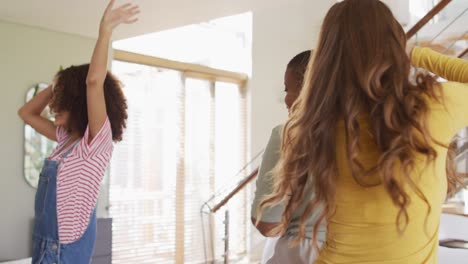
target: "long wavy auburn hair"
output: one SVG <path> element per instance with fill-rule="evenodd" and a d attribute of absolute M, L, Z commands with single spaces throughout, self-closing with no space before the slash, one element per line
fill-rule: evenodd
<path fill-rule="evenodd" d="M 319 225 L 335 212 L 335 191 L 338 173 L 336 155 L 337 123 L 343 123 L 346 142 L 346 154 L 351 172 L 356 182 L 365 187 L 383 185 L 399 211 L 395 223 L 401 232 L 409 222 L 407 208 L 410 197 L 409 192 L 413 192 L 428 205 L 428 215 L 431 209 L 427 199 L 412 177 L 417 158 L 424 157 L 428 166 L 438 156 L 433 144 L 443 145 L 431 137 L 426 123 L 429 112 L 428 101 L 433 100 L 443 104 L 443 95 L 434 75 L 419 73 L 414 82 L 409 80 L 410 72 L 410 60 L 406 52 L 406 34 L 387 6 L 378 0 L 345 0 L 333 6 L 324 19 L 317 48 L 308 66 L 301 94 L 292 109 L 291 115 L 284 127 L 281 158 L 274 170 L 274 192 L 260 203 L 257 219 L 261 219 L 261 209 L 281 203 L 286 205 L 282 216 L 281 225 L 272 230 L 271 234 L 280 235 L 285 233 L 293 213 L 302 203 L 311 183 L 314 194 L 300 220 L 299 243 L 305 236 L 305 224 L 312 212 L 320 212 L 315 222 L 312 243 L 317 246 L 317 233 Z M 361 124 L 358 119 L 364 118 L 369 124 L 370 133 L 380 154 L 377 164 L 363 164 L 359 162 Z"/>

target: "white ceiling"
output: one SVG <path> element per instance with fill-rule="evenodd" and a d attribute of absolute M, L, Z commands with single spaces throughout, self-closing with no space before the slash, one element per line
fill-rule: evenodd
<path fill-rule="evenodd" d="M 118 40 L 186 25 L 208 21 L 213 19 L 236 14 L 292 4 L 304 4 L 309 1 L 324 1 L 333 2 L 337 0 L 117 0 L 116 5 L 131 1 L 140 5 L 141 11 L 138 22 L 132 25 L 123 25 L 114 33 L 114 39 Z M 0 20 L 38 27 L 60 32 L 70 33 L 93 38 L 97 37 L 99 20 L 108 0 L 12 0 L 10 1 L 3 1 L 0 10 Z M 410 16 L 408 7 L 410 0 L 382 0 L 390 6 L 397 17 L 403 25 L 407 24 Z M 451 4 L 452 9 L 466 8 L 465 1 L 454 1 L 462 7 Z M 460 33 L 465 31 L 464 23 L 468 20 L 468 15 L 460 20 Z M 428 26 L 429 36 L 434 34 Z"/>
<path fill-rule="evenodd" d="M 139 5 L 142 12 L 137 23 L 132 25 L 125 25 L 118 29 L 115 35 L 116 40 L 190 24 L 202 22 L 221 17 L 240 13 L 267 6 L 288 4 L 292 2 L 303 2 L 312 0 L 130 0 Z M 56 31 L 80 35 L 88 37 L 97 37 L 97 30 L 100 17 L 108 1 L 103 0 L 14 0 L 12 1 L 3 1 L 0 10 L 0 20 L 44 28 Z M 119 5 L 129 0 L 117 0 L 116 5 Z"/>

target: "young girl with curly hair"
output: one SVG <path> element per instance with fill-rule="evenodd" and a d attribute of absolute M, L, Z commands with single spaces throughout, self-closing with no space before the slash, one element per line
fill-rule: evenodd
<path fill-rule="evenodd" d="M 99 35 L 90 64 L 70 67 L 57 73 L 52 84 L 24 105 L 17 113 L 22 119 L 41 134 L 58 143 L 56 149 L 44 162 L 35 199 L 35 215 L 33 233 L 33 250 L 32 263 L 89 263 L 93 252 L 96 234 L 96 207 L 101 181 L 109 164 L 113 148 L 113 143 L 121 140 L 127 117 L 127 107 L 120 83 L 112 74 L 107 71 L 108 49 L 113 29 L 122 23 L 132 23 L 136 21 L 135 16 L 139 11 L 137 5 L 127 4 L 113 9 L 114 0 L 111 0 L 100 22 Z M 55 115 L 54 123 L 39 115 L 48 104 Z"/>

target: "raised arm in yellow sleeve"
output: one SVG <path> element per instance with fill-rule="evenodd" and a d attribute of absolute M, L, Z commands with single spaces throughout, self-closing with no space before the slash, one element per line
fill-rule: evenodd
<path fill-rule="evenodd" d="M 412 52 L 411 60 L 413 65 L 417 67 L 426 69 L 435 74 L 449 81 L 464 83 L 468 83 L 468 61 L 461 59 L 447 56 L 434 51 L 428 48 L 415 47 Z"/>
<path fill-rule="evenodd" d="M 467 102 L 468 98 L 468 62 L 464 60 L 443 55 L 428 48 L 418 48 L 413 49 L 411 58 L 414 66 L 423 68 L 449 81 L 441 83 L 444 93 L 444 97 L 445 111 L 442 112 L 434 111 L 434 117 L 441 114 L 444 115 L 434 119 L 432 126 L 435 134 L 444 134 L 449 137 L 443 139 L 449 142 L 456 133 L 461 129 L 468 126 L 468 106 Z M 433 108 L 438 110 L 438 107 Z"/>

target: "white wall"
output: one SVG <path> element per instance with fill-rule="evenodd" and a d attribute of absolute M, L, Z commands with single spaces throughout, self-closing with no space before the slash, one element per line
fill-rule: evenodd
<path fill-rule="evenodd" d="M 95 40 L 62 33 L 58 33 L 0 21 L 0 78 L 1 82 L 0 97 L 0 118 L 1 122 L 0 139 L 0 261 L 21 258 L 29 256 L 33 213 L 33 205 L 35 190 L 28 185 L 23 177 L 23 123 L 17 116 L 17 109 L 24 103 L 26 91 L 38 82 L 49 82 L 61 64 L 66 67 L 72 64 L 80 64 L 88 62 L 94 45 Z"/>
<path fill-rule="evenodd" d="M 254 10 L 253 15 L 253 61 L 252 78 L 249 83 L 251 107 L 251 146 L 252 156 L 264 148 L 273 127 L 285 121 L 287 117 L 287 111 L 283 101 L 284 95 L 283 77 L 286 66 L 290 59 L 298 53 L 315 47 L 322 20 L 329 8 L 335 1 L 331 0 L 315 1 L 305 0 L 287 2 L 273 7 Z M 252 231 L 250 248 L 253 260 L 261 255 L 263 247 L 263 240 L 256 231 Z"/>
<path fill-rule="evenodd" d="M 387 4 L 394 14 L 399 22 L 404 26 L 408 25 L 410 22 L 410 5 L 409 0 L 381 0 L 386 4 Z"/>
<path fill-rule="evenodd" d="M 313 49 L 317 39 L 323 17 L 333 2 L 333 0 L 311 1 L 294 1 L 294 5 L 289 2 L 278 6 L 253 11 L 253 54 L 252 77 L 248 85 L 251 90 L 251 135 L 252 140 L 251 149 L 254 154 L 263 148 L 270 134 L 272 128 L 287 119 L 287 111 L 283 101 L 284 95 L 284 86 L 283 81 L 285 68 L 290 59 L 298 53 L 308 49 Z"/>

